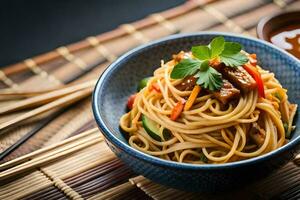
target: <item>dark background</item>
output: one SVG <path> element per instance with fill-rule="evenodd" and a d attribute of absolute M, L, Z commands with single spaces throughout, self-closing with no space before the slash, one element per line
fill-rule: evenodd
<path fill-rule="evenodd" d="M 162 11 L 175 6 L 182 4 L 185 0 L 72 0 L 54 0 L 50 1 L 24 0 L 1 0 L 0 9 L 0 22 L 1 26 L 0 37 L 0 50 L 1 54 L 0 59 L 0 66 L 3 66 L 15 63 L 29 57 L 45 52 L 49 51 L 57 47 L 78 41 L 88 36 L 97 34 L 111 30 L 124 23 L 128 23 L 143 18 L 152 13 Z"/>

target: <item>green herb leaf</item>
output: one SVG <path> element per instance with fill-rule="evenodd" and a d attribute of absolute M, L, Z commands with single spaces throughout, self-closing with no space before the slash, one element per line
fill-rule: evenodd
<path fill-rule="evenodd" d="M 232 42 L 225 42 L 224 49 L 222 53 L 220 54 L 225 55 L 232 55 L 236 54 L 240 52 L 242 48 L 242 45 L 238 44 L 240 43 Z"/>
<path fill-rule="evenodd" d="M 212 67 L 209 67 L 209 61 L 204 61 L 201 66 L 201 68 L 199 72 L 197 73 L 195 77 L 199 77 L 196 83 L 202 87 L 206 89 L 208 89 L 212 91 L 217 90 L 219 90 L 222 86 L 223 82 L 222 81 L 222 75 Z"/>
<path fill-rule="evenodd" d="M 174 79 L 181 79 L 189 75 L 192 75 L 196 73 L 196 72 L 199 68 L 201 64 L 201 61 L 196 59 L 184 59 L 176 65 L 173 69 L 171 73 L 171 78 Z"/>
<path fill-rule="evenodd" d="M 197 58 L 200 60 L 207 60 L 211 58 L 211 52 L 208 46 L 194 46 L 196 47 L 192 47 L 192 54 Z"/>
<path fill-rule="evenodd" d="M 225 41 L 224 37 L 220 36 L 215 38 L 211 41 L 211 42 L 209 46 L 210 46 L 211 52 L 211 58 L 214 58 L 218 56 L 222 53 L 224 49 Z"/>
<path fill-rule="evenodd" d="M 209 61 L 205 61 L 201 63 L 200 67 L 200 71 L 207 71 L 210 66 L 209 65 Z"/>
<path fill-rule="evenodd" d="M 221 62 L 223 62 L 226 66 L 235 67 L 240 66 L 248 62 L 248 60 L 247 56 L 241 53 L 240 52 L 243 46 L 238 43 L 234 42 L 225 42 L 224 49 L 220 55 Z"/>
<path fill-rule="evenodd" d="M 220 36 L 215 38 L 211 41 L 209 45 L 205 45 L 195 46 L 191 49 L 194 59 L 184 59 L 174 67 L 171 73 L 171 78 L 176 79 L 181 79 L 187 77 L 185 76 L 193 75 L 198 79 L 196 83 L 204 88 L 211 90 L 211 91 L 218 90 L 222 87 L 222 75 L 212 67 L 209 66 L 210 60 L 217 58 L 218 59 L 227 66 L 234 67 L 240 66 L 248 62 L 247 56 L 241 53 L 242 46 L 238 43 L 234 42 L 225 42 L 224 37 Z"/>
<path fill-rule="evenodd" d="M 247 56 L 241 53 L 237 53 L 237 54 L 230 55 L 224 54 L 226 55 L 222 54 L 220 56 L 221 62 L 223 62 L 226 66 L 235 67 L 240 66 L 248 62 L 248 60 Z"/>

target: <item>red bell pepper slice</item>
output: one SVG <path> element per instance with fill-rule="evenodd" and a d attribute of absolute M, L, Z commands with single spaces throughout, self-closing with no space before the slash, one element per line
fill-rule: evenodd
<path fill-rule="evenodd" d="M 253 78 L 256 81 L 258 89 L 258 93 L 259 97 L 265 98 L 265 94 L 263 81 L 260 74 L 255 67 L 254 67 L 250 64 L 247 64 L 243 65 L 243 67 Z"/>
<path fill-rule="evenodd" d="M 134 102 L 137 95 L 138 94 L 134 94 L 130 96 L 127 101 L 127 106 L 129 110 L 130 108 L 130 111 L 133 107 Z"/>

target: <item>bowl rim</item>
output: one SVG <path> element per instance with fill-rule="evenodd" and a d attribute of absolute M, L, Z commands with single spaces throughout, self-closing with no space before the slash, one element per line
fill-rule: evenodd
<path fill-rule="evenodd" d="M 178 162 L 165 160 L 145 153 L 133 148 L 129 144 L 124 142 L 119 139 L 112 133 L 104 122 L 101 115 L 97 105 L 97 100 L 101 94 L 101 89 L 106 79 L 107 75 L 111 73 L 116 69 L 117 65 L 125 59 L 128 59 L 143 50 L 152 46 L 158 45 L 164 42 L 181 38 L 199 36 L 203 36 L 207 35 L 212 36 L 219 36 L 219 35 L 238 38 L 249 40 L 253 42 L 260 43 L 269 47 L 278 50 L 282 54 L 299 64 L 300 68 L 300 63 L 298 59 L 272 44 L 252 37 L 242 36 L 244 35 L 230 33 L 209 31 L 205 31 L 197 33 L 177 34 L 165 37 L 137 47 L 129 51 L 121 56 L 107 67 L 98 80 L 93 93 L 92 100 L 92 108 L 95 120 L 98 126 L 102 132 L 105 138 L 114 145 L 121 149 L 132 156 L 142 160 L 148 162 L 164 167 L 173 167 L 183 169 L 200 170 L 226 169 L 249 165 L 266 160 L 283 152 L 292 149 L 296 145 L 300 143 L 300 135 L 293 140 L 281 147 L 266 154 L 260 156 L 239 161 L 221 164 L 198 164 L 180 163 Z"/>

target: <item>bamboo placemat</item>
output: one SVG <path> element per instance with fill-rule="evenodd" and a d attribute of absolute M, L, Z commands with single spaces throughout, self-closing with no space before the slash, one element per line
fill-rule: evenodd
<path fill-rule="evenodd" d="M 103 137 L 96 127 L 54 145 L 51 145 L 47 147 L 11 161 L 5 163 L 0 166 L 0 199 L 61 199 L 65 198 L 78 199 L 173 199 L 246 199 L 268 199 L 272 198 L 287 199 L 296 199 L 300 197 L 300 173 L 299 158 L 289 163 L 278 171 L 265 179 L 238 190 L 223 194 L 213 195 L 183 192 L 154 183 L 144 177 L 136 175 L 129 169 L 118 159 L 114 155 L 109 149 L 103 140 Z"/>
<path fill-rule="evenodd" d="M 203 30 L 209 30 L 233 32 L 255 36 L 255 26 L 262 17 L 280 12 L 284 10 L 300 10 L 300 1 L 285 0 L 225 0 L 221 1 L 205 0 L 198 1 L 188 1 L 182 5 L 166 11 L 152 15 L 134 23 L 122 25 L 115 30 L 93 37 L 89 37 L 84 40 L 26 60 L 19 63 L 1 68 L 0 73 L 0 92 L 23 91 L 38 92 L 64 86 L 70 83 L 79 83 L 98 78 L 105 68 L 120 55 L 136 46 L 161 37 L 180 32 L 195 32 Z M 102 141 L 98 141 L 87 146 L 80 149 L 62 156 L 51 161 L 42 159 L 30 169 L 26 166 L 22 169 L 28 174 L 20 178 L 14 176 L 5 180 L 6 184 L 0 187 L 0 199 L 18 197 L 22 196 L 31 199 L 38 199 L 49 198 L 58 199 L 68 197 L 98 198 L 102 196 L 123 199 L 134 199 L 148 198 L 163 199 L 167 197 L 177 197 L 180 192 L 157 185 L 141 177 L 137 177 L 110 153 Z M 23 121 L 17 125 L 0 131 L 0 153 L 1 163 L 14 159 L 14 163 L 22 156 L 42 148 L 48 148 L 52 145 L 62 141 L 64 147 L 68 137 L 75 136 L 74 141 L 79 142 L 90 139 L 94 133 L 88 133 L 88 137 L 77 134 L 95 127 L 90 104 L 90 96 L 63 108 L 57 108 Z M 280 173 L 269 178 L 269 182 L 263 187 L 250 187 L 241 194 L 248 194 L 252 197 L 272 197 L 293 198 L 299 195 L 300 169 L 290 162 Z M 0 124 L 26 114 L 29 110 L 0 115 Z M 5 100 L 0 94 L 0 108 L 10 106 L 20 100 Z M 286 185 L 282 189 L 274 186 L 274 182 L 282 182 Z M 195 194 L 184 194 L 182 198 L 194 198 Z M 51 149 L 40 154 L 45 155 L 50 154 Z M 98 151 L 101 145 L 101 153 L 93 153 Z M 202 199 L 209 197 L 201 195 Z M 90 94 L 90 90 L 85 93 Z M 229 194 L 235 196 L 239 194 Z"/>

